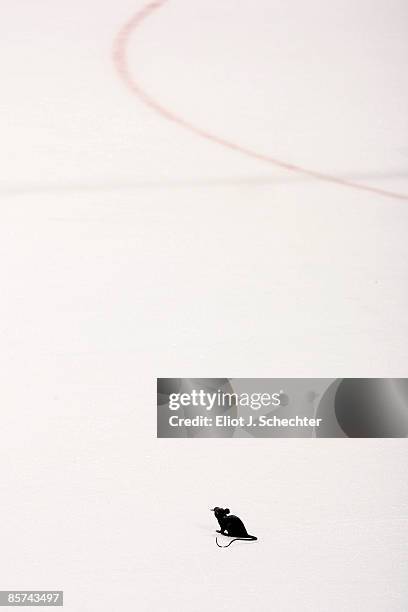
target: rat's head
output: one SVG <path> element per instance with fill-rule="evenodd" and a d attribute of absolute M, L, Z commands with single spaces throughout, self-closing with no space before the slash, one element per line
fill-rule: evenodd
<path fill-rule="evenodd" d="M 226 509 L 218 507 L 216 507 L 210 510 L 214 512 L 216 518 L 222 518 L 226 516 L 226 515 L 230 513 L 230 511 L 227 507 Z"/>

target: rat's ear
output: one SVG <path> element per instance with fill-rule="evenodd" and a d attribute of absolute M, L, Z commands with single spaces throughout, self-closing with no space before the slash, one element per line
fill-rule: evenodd
<path fill-rule="evenodd" d="M 227 508 L 224 510 L 225 514 L 229 514 L 230 513 L 230 509 L 228 508 Z"/>

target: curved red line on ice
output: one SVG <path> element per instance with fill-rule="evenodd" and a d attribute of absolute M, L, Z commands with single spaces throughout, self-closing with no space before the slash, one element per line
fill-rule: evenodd
<path fill-rule="evenodd" d="M 163 106 L 145 91 L 132 76 L 128 63 L 127 52 L 128 42 L 135 31 L 145 19 L 168 2 L 168 0 L 157 0 L 146 5 L 132 17 L 119 31 L 114 41 L 113 58 L 116 69 L 125 84 L 142 102 L 164 118 L 207 140 L 250 157 L 273 165 L 288 171 L 357 190 L 369 192 L 386 197 L 403 200 L 408 200 L 408 195 L 389 191 L 368 185 L 359 183 L 283 161 L 266 154 L 261 153 L 224 138 L 216 134 L 196 126 L 180 116 Z"/>

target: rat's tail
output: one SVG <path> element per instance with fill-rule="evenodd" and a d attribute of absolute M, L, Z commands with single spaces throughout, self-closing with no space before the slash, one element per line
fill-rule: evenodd
<path fill-rule="evenodd" d="M 231 540 L 227 545 L 223 546 L 221 546 L 218 542 L 217 536 L 216 538 L 216 542 L 217 546 L 222 548 L 229 547 L 233 542 L 238 540 L 249 541 L 253 541 L 257 540 L 257 537 L 250 535 L 245 536 L 247 537 L 238 537 Z"/>

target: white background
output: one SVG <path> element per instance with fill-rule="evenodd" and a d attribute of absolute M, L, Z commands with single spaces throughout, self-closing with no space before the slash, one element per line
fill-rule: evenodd
<path fill-rule="evenodd" d="M 128 92 L 115 72 L 110 54 L 117 30 L 142 4 L 135 0 L 65 2 L 18 0 L 4 4 L 0 26 L 2 91 L 0 121 L 1 271 L 2 275 L 1 326 L 1 589 L 65 589 L 65 608 L 71 612 L 249 610 L 402 612 L 408 609 L 406 440 L 156 440 L 155 381 L 156 376 L 255 377 L 407 376 L 407 203 L 295 176 L 204 141 L 157 116 Z M 407 193 L 407 95 L 408 7 L 402 0 L 279 2 L 173 0 L 144 23 L 128 49 L 134 77 L 159 101 L 201 127 L 269 155 L 393 191 Z M 237 542 L 224 551 L 215 547 L 213 505 L 229 506 L 260 539 L 255 545 Z"/>

